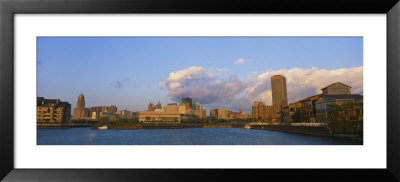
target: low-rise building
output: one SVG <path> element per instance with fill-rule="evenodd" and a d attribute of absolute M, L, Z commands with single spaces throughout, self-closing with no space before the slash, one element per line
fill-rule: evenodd
<path fill-rule="evenodd" d="M 60 99 L 46 99 L 43 97 L 37 97 L 37 122 L 50 123 L 66 123 L 70 122 L 71 112 L 71 104 L 67 102 L 61 102 Z"/>
<path fill-rule="evenodd" d="M 255 101 L 252 107 L 252 118 L 254 118 L 258 119 L 262 121 L 267 121 L 272 122 L 276 121 L 279 116 L 280 118 L 280 113 L 282 109 L 282 105 L 270 106 L 266 106 L 263 102 L 257 101 Z"/>
<path fill-rule="evenodd" d="M 222 108 L 221 108 L 219 109 L 218 110 L 218 118 L 221 119 L 229 119 L 229 113 L 230 111 L 226 109 Z"/>
<path fill-rule="evenodd" d="M 363 107 L 362 102 L 363 104 L 363 96 L 362 96 L 358 94 L 353 94 L 349 95 L 324 95 L 319 98 L 316 102 L 316 120 L 319 122 L 328 122 L 329 113 L 331 112 L 332 105 L 337 105 L 342 106 L 340 105 L 346 104 L 347 106 L 343 112 L 344 112 L 346 120 L 362 120 L 363 114 Z"/>
<path fill-rule="evenodd" d="M 143 123 L 154 122 L 175 122 L 180 123 L 181 121 L 181 113 L 176 111 L 169 111 L 167 112 L 162 109 L 157 109 L 153 111 L 143 111 L 139 112 L 139 122 L 145 122 Z"/>
<path fill-rule="evenodd" d="M 214 118 L 218 118 L 218 109 L 211 109 L 210 112 L 210 117 Z"/>
<path fill-rule="evenodd" d="M 202 110 L 194 110 L 194 116 L 198 117 L 199 118 L 205 118 L 206 116 L 206 110 L 204 109 L 200 109 Z"/>

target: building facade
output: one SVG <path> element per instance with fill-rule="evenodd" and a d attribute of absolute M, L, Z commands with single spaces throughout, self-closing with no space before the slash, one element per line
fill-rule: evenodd
<path fill-rule="evenodd" d="M 180 103 L 185 103 L 189 104 L 189 107 L 192 108 L 192 98 L 187 98 L 189 97 L 185 98 L 182 98 L 182 102 Z"/>
<path fill-rule="evenodd" d="M 350 95 L 351 93 L 351 87 L 347 85 L 340 82 L 335 82 L 337 83 L 334 83 L 321 89 L 323 95 Z"/>
<path fill-rule="evenodd" d="M 165 106 L 164 105 L 164 110 L 167 112 L 173 111 L 174 112 L 179 112 L 179 108 L 177 104 L 178 103 L 173 103 L 169 104 Z"/>
<path fill-rule="evenodd" d="M 218 109 L 211 109 L 210 112 L 210 117 L 217 118 L 218 118 Z"/>
<path fill-rule="evenodd" d="M 272 99 L 272 105 L 274 106 L 278 106 L 282 105 L 284 106 L 288 105 L 287 92 L 286 79 L 284 76 L 280 75 L 275 75 L 271 77 L 271 81 Z"/>
<path fill-rule="evenodd" d="M 201 118 L 205 118 L 206 116 L 206 110 L 204 109 L 200 109 L 198 110 L 194 110 L 194 114 L 192 114 L 196 117 Z"/>
<path fill-rule="evenodd" d="M 158 109 L 154 111 L 145 111 L 139 112 L 139 122 L 147 123 L 154 122 L 169 122 L 180 123 L 182 118 L 180 113 L 175 111 L 171 111 L 167 112 L 162 109 Z"/>
<path fill-rule="evenodd" d="M 346 120 L 363 120 L 363 96 L 362 96 L 358 94 L 351 94 L 349 95 L 324 95 L 319 98 L 316 102 L 316 118 L 317 122 L 328 122 L 329 118 L 329 115 L 332 110 L 333 105 L 342 106 L 346 106 L 345 108 L 343 107 L 343 111 Z"/>
<path fill-rule="evenodd" d="M 281 109 L 282 111 L 282 107 L 281 105 L 273 106 L 268 106 L 263 103 L 264 102 L 259 101 L 255 101 L 252 107 L 252 118 L 254 118 L 262 121 L 275 122 L 280 115 Z"/>
<path fill-rule="evenodd" d="M 218 118 L 221 119 L 229 119 L 229 113 L 230 111 L 226 109 L 222 108 L 219 108 L 218 111 Z"/>
<path fill-rule="evenodd" d="M 89 118 L 90 114 L 90 110 L 87 108 L 85 108 L 85 99 L 83 94 L 80 94 L 78 97 L 78 99 L 76 107 L 74 110 L 73 115 L 73 119 L 91 119 Z"/>
<path fill-rule="evenodd" d="M 37 122 L 42 123 L 68 123 L 70 122 L 71 112 L 71 104 L 67 102 L 62 102 L 58 99 L 46 99 L 43 97 L 37 97 Z"/>

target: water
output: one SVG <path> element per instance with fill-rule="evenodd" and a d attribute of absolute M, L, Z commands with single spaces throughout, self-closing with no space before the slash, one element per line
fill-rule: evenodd
<path fill-rule="evenodd" d="M 240 128 L 196 128 L 174 129 L 148 129 L 126 130 L 93 130 L 86 127 L 84 128 L 50 129 L 37 129 L 37 144 L 40 145 L 347 145 L 362 144 L 352 139 L 344 138 L 323 137 L 275 131 L 253 129 L 249 130 Z"/>

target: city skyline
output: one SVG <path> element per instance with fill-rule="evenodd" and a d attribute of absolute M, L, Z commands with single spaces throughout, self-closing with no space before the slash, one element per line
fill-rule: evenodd
<path fill-rule="evenodd" d="M 250 113 L 252 103 L 257 100 L 272 104 L 269 78 L 273 75 L 282 74 L 287 78 L 287 96 L 290 103 L 302 98 L 319 93 L 322 86 L 338 81 L 352 86 L 352 93 L 363 94 L 362 37 L 332 38 L 297 38 L 293 37 L 281 38 L 270 37 L 236 38 L 169 38 L 165 37 L 119 38 L 65 38 L 38 37 L 38 90 L 37 95 L 48 98 L 59 98 L 70 103 L 75 109 L 77 96 L 81 94 L 85 94 L 87 107 L 106 105 L 116 105 L 119 110 L 128 110 L 135 111 L 146 110 L 148 102 L 156 103 L 159 99 L 163 105 L 173 102 L 180 102 L 181 97 L 188 97 L 193 98 L 193 102 L 198 101 L 208 110 L 221 107 L 238 111 L 241 107 L 244 112 Z"/>

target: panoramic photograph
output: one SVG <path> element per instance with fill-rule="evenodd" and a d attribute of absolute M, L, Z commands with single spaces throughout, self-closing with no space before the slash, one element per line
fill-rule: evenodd
<path fill-rule="evenodd" d="M 37 145 L 363 145 L 363 37 L 37 37 L 37 74 L 36 141 Z"/>

